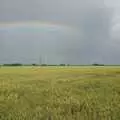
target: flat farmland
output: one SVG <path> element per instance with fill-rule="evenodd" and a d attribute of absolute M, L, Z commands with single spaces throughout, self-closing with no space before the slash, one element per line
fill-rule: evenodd
<path fill-rule="evenodd" d="M 106 67 L 94 67 L 90 66 L 82 67 L 74 67 L 68 66 L 70 67 L 1 67 L 0 70 L 0 120 L 120 120 L 120 67 L 114 66 L 110 67 L 104 66 Z"/>

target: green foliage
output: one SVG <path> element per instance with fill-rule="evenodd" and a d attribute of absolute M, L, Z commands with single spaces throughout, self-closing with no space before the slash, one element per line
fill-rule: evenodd
<path fill-rule="evenodd" d="M 2 67 L 0 70 L 0 120 L 120 120 L 120 68 L 118 67 L 70 67 L 35 67 L 22 67 L 18 68 L 14 67 Z"/>
<path fill-rule="evenodd" d="M 58 66 L 67 66 L 65 64 L 61 64 Z"/>
<path fill-rule="evenodd" d="M 15 63 L 11 64 L 3 64 L 3 66 L 22 66 L 22 64 L 20 63 Z"/>

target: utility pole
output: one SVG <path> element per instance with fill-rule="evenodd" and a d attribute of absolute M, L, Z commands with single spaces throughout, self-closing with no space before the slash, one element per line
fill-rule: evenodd
<path fill-rule="evenodd" d="M 41 67 L 42 63 L 42 56 L 40 54 L 39 59 L 39 64 Z"/>
<path fill-rule="evenodd" d="M 45 63 L 47 66 L 47 56 L 45 56 Z"/>

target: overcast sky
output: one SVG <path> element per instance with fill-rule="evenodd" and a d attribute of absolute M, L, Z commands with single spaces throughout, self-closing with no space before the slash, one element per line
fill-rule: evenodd
<path fill-rule="evenodd" d="M 55 63 L 84 64 L 91 64 L 95 62 L 107 64 L 120 64 L 120 0 L 0 0 L 0 63 L 11 63 L 15 62 L 30 63 L 39 63 L 41 57 L 42 59 L 42 63 L 47 63 L 51 64 Z"/>

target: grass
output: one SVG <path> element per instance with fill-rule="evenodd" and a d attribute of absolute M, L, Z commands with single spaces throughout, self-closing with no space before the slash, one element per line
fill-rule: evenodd
<path fill-rule="evenodd" d="M 0 120 L 120 120 L 120 67 L 86 67 L 72 67 L 43 67 L 42 68 L 38 67 L 4 67 L 0 68 Z"/>

